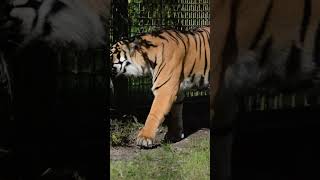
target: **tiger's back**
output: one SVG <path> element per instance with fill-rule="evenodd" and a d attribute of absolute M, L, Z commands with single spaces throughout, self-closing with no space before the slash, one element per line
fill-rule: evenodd
<path fill-rule="evenodd" d="M 147 48 L 148 50 L 144 55 L 145 61 L 153 61 L 154 64 L 150 66 L 152 70 L 151 69 L 151 74 L 153 77 L 153 83 L 156 83 L 157 78 L 164 77 L 169 77 L 168 72 L 162 72 L 163 74 L 160 73 L 161 67 L 163 68 L 164 64 L 169 67 L 174 68 L 181 64 L 182 67 L 181 72 L 181 90 L 185 90 L 196 87 L 196 88 L 207 87 L 209 84 L 208 80 L 209 75 L 210 65 L 210 43 L 209 45 L 210 27 L 203 27 L 201 28 L 197 28 L 186 32 L 168 29 L 169 30 L 162 30 L 158 32 L 154 33 L 146 34 L 141 36 L 142 39 L 151 43 L 151 44 L 157 48 Z M 160 66 L 151 67 L 157 64 Z M 154 90 L 156 87 L 151 88 Z"/>
<path fill-rule="evenodd" d="M 188 45 L 185 56 L 183 74 L 184 79 L 180 87 L 183 90 L 185 90 L 193 87 L 202 88 L 208 87 L 209 83 L 210 59 L 210 43 L 209 45 L 210 27 L 205 27 L 195 33 L 187 35 L 188 37 L 187 43 Z"/>

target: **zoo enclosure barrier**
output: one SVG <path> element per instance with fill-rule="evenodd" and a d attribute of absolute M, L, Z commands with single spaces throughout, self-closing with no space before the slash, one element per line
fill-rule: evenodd
<path fill-rule="evenodd" d="M 115 42 L 122 37 L 134 36 L 140 33 L 144 33 L 165 28 L 172 28 L 180 30 L 189 30 L 198 27 L 210 25 L 210 0 L 128 0 L 122 0 L 118 1 L 114 0 L 113 2 L 111 26 L 110 35 L 111 42 Z M 119 78 L 115 83 L 115 95 L 113 107 L 117 107 L 121 111 L 125 113 L 137 112 L 142 109 L 148 109 L 152 103 L 153 97 L 151 90 L 152 82 L 150 77 L 143 77 L 139 78 Z M 186 92 L 186 101 L 196 98 L 199 99 L 208 99 L 208 90 L 204 90 L 200 91 L 196 90 L 191 90 Z"/>
<path fill-rule="evenodd" d="M 133 36 L 137 34 L 169 27 L 181 30 L 186 30 L 210 24 L 210 0 L 124 0 L 114 0 L 112 3 L 112 14 L 110 30 L 110 34 L 111 44 L 123 37 Z M 242 105 L 242 110 L 247 111 L 262 111 L 297 108 L 301 107 L 316 106 L 320 104 L 320 96 L 312 96 L 307 91 L 285 92 L 273 92 L 259 87 L 253 94 L 248 94 L 243 98 Z M 153 96 L 151 90 L 151 77 L 143 77 L 141 78 L 119 78 L 115 84 L 115 98 L 114 96 L 112 107 L 116 107 L 120 110 L 126 113 L 136 112 L 142 109 L 148 109 L 152 102 Z M 194 101 L 194 98 L 203 98 L 209 96 L 209 91 L 191 91 L 186 92 L 186 100 L 190 100 Z"/>

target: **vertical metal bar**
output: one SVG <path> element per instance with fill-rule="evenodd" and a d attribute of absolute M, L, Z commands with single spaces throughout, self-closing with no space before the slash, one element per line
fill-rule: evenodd
<path fill-rule="evenodd" d="M 117 40 L 122 36 L 128 36 L 128 6 L 128 1 L 126 0 L 119 0 L 117 1 L 113 1 L 113 9 L 116 9 L 116 11 L 113 11 L 113 38 Z M 129 88 L 129 82 L 127 78 L 123 78 L 119 77 L 114 83 L 115 92 L 115 103 L 119 110 L 124 112 L 126 113 L 131 110 L 128 102 Z"/>

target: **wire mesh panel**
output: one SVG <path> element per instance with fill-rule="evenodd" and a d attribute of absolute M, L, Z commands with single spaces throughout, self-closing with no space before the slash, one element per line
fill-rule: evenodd
<path fill-rule="evenodd" d="M 268 111 L 272 110 L 291 109 L 307 107 L 312 106 L 320 106 L 320 97 L 317 93 L 320 89 L 302 89 L 298 91 L 286 92 L 274 92 L 260 89 L 256 89 L 256 93 L 245 96 L 243 100 L 243 110 L 248 112 L 255 111 Z"/>
<path fill-rule="evenodd" d="M 130 29 L 131 35 L 143 32 L 148 32 L 166 27 L 170 27 L 181 30 L 188 30 L 193 28 L 202 26 L 209 25 L 210 19 L 209 0 L 154 0 L 150 1 L 146 0 L 132 0 L 129 4 L 129 17 L 131 21 L 131 25 Z"/>

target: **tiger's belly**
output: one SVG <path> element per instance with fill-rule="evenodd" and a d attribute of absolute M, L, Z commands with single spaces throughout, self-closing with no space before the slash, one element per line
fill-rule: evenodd
<path fill-rule="evenodd" d="M 209 87 L 209 82 L 208 77 L 205 77 L 201 75 L 193 75 L 195 76 L 188 77 L 183 80 L 180 84 L 180 91 L 183 91 L 191 89 L 204 89 Z"/>

